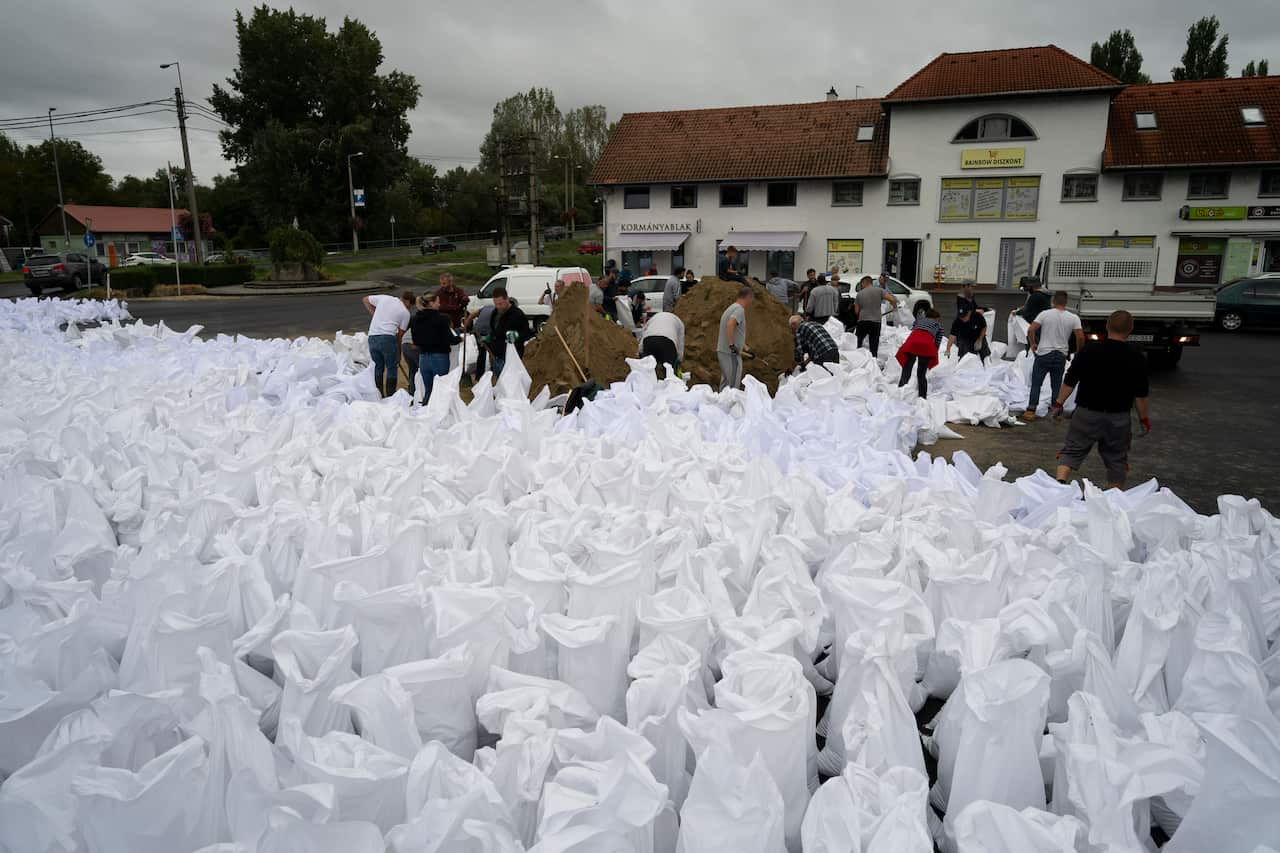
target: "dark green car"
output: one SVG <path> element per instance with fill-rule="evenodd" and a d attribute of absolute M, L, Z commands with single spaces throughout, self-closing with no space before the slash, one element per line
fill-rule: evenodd
<path fill-rule="evenodd" d="M 1219 288 L 1217 296 L 1216 323 L 1225 331 L 1238 331 L 1247 327 L 1280 326 L 1280 273 L 1273 272 L 1250 278 L 1238 280 Z"/>

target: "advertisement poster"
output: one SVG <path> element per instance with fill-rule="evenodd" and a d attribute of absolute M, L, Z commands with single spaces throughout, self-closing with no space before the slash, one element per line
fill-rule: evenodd
<path fill-rule="evenodd" d="M 944 280 L 949 283 L 958 283 L 968 281 L 976 281 L 978 272 L 979 240 L 975 239 L 940 240 L 939 266 L 945 267 Z"/>
<path fill-rule="evenodd" d="M 976 190 L 974 194 L 974 218 L 980 220 L 997 220 L 1001 218 L 1003 212 L 1004 198 L 1004 179 L 978 179 L 976 183 Z"/>
<path fill-rule="evenodd" d="M 1224 262 L 1223 260 L 1221 282 L 1226 283 L 1248 277 L 1254 254 L 1254 240 L 1246 238 L 1233 238 L 1228 241 Z"/>
<path fill-rule="evenodd" d="M 939 221 L 970 220 L 972 212 L 973 181 L 965 179 L 943 179 L 941 183 Z"/>
<path fill-rule="evenodd" d="M 1179 250 L 1175 270 L 1175 284 L 1200 285 L 1217 285 L 1221 277 L 1223 256 L 1226 249 L 1226 241 L 1218 238 L 1182 238 L 1179 243 Z"/>
<path fill-rule="evenodd" d="M 863 262 L 863 240 L 857 239 L 828 239 L 827 244 L 827 260 L 825 269 L 829 271 L 833 268 L 838 268 L 842 276 L 862 274 Z"/>
<path fill-rule="evenodd" d="M 1008 220 L 1032 220 L 1037 219 L 1040 178 L 1008 178 L 1008 189 L 1006 195 L 1004 218 Z"/>

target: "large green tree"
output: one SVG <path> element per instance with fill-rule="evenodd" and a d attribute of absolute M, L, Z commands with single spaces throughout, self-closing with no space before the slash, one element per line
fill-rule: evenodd
<path fill-rule="evenodd" d="M 1149 83 L 1151 78 L 1142 71 L 1143 56 L 1137 49 L 1131 30 L 1114 30 L 1104 42 L 1095 42 L 1091 44 L 1090 64 L 1110 74 L 1123 82 L 1131 84 Z"/>
<path fill-rule="evenodd" d="M 362 154 L 352 161 L 355 186 L 366 190 L 367 216 L 382 217 L 383 196 L 404 172 L 409 125 L 406 114 L 418 104 L 420 88 L 412 76 L 396 71 L 379 74 L 384 57 L 379 39 L 362 23 L 346 17 L 337 31 L 329 32 L 324 18 L 264 7 L 256 7 L 248 19 L 236 12 L 238 63 L 225 88 L 215 85 L 210 104 L 230 127 L 220 134 L 224 154 L 237 163 L 236 172 L 250 194 L 258 221 L 267 229 L 297 220 L 302 226 L 326 239 L 339 239 L 349 233 L 347 155 Z"/>
<path fill-rule="evenodd" d="M 518 93 L 495 105 L 490 129 L 481 144 L 481 167 L 484 171 L 498 173 L 500 147 L 508 158 L 527 158 L 532 150 L 538 172 L 546 172 L 553 151 L 561 142 L 565 119 L 556 104 L 554 93 L 548 89 L 535 87 L 526 92 Z"/>
<path fill-rule="evenodd" d="M 35 229 L 46 214 L 56 209 L 58 202 L 58 187 L 53 158 L 54 144 L 47 139 L 36 145 L 22 146 L 0 133 L 0 210 L 16 224 L 17 232 L 11 235 L 11 242 L 34 242 L 27 229 Z M 75 140 L 57 139 L 58 165 L 66 204 L 111 204 L 113 197 L 112 179 L 105 171 L 101 159 Z"/>
<path fill-rule="evenodd" d="M 1242 73 L 1242 77 L 1264 77 L 1269 75 L 1269 63 L 1267 59 L 1262 59 L 1257 61 L 1250 60 L 1244 67 Z"/>
<path fill-rule="evenodd" d="M 1170 70 L 1175 81 L 1225 78 L 1228 74 L 1228 46 L 1229 36 L 1225 33 L 1219 38 L 1219 22 L 1216 16 L 1209 16 L 1200 19 L 1188 28 L 1187 45 L 1180 65 Z"/>

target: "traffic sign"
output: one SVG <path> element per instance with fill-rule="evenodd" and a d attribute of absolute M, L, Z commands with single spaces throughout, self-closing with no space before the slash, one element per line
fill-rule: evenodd
<path fill-rule="evenodd" d="M 83 237 L 83 243 L 86 248 L 93 248 L 96 242 L 96 239 L 92 232 L 86 231 Z"/>
<path fill-rule="evenodd" d="M 365 190 L 356 188 L 358 189 L 353 189 L 353 203 L 355 207 L 365 207 Z"/>
<path fill-rule="evenodd" d="M 172 230 L 172 239 L 176 242 L 180 242 L 184 240 L 184 233 L 181 227 L 175 226 Z"/>

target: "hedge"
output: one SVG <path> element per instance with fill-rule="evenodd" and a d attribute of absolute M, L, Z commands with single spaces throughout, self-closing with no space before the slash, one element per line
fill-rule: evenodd
<path fill-rule="evenodd" d="M 142 266 L 115 268 L 109 272 L 112 289 L 120 290 L 139 289 L 148 295 L 156 283 L 153 271 L 154 267 Z"/>
<path fill-rule="evenodd" d="M 177 272 L 180 268 L 182 284 L 200 284 L 210 288 L 239 285 L 254 279 L 253 265 L 247 264 L 220 264 L 198 265 L 184 264 L 179 267 L 171 266 L 156 266 L 147 268 L 154 271 L 154 281 L 158 284 L 173 284 L 177 282 Z"/>

